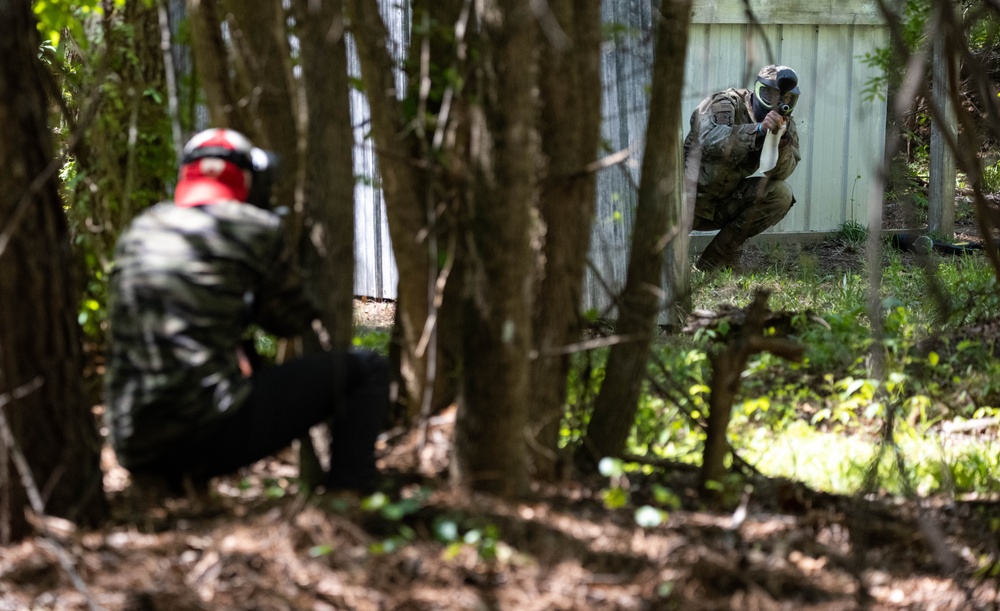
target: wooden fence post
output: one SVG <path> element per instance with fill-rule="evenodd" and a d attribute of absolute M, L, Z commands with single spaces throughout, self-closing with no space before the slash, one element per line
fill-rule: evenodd
<path fill-rule="evenodd" d="M 932 120 L 930 142 L 930 163 L 928 195 L 928 232 L 945 238 L 951 238 L 954 232 L 955 210 L 955 185 L 956 173 L 954 152 L 948 146 L 946 133 L 954 137 L 956 118 L 949 91 L 950 75 L 954 73 L 953 66 L 949 66 L 950 59 L 946 51 L 943 36 L 939 33 L 933 44 L 932 95 L 933 103 L 940 109 L 944 118 L 943 122 Z"/>

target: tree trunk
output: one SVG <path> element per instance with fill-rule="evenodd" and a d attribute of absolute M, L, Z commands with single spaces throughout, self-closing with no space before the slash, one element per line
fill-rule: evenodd
<path fill-rule="evenodd" d="M 321 288 L 323 307 L 322 321 L 330 334 L 330 347 L 340 350 L 350 348 L 352 337 L 355 253 L 353 130 L 350 111 L 348 71 L 343 2 L 339 0 L 318 3 L 307 0 L 296 0 L 295 4 L 299 33 L 307 122 L 304 162 L 305 168 L 304 201 L 308 238 L 318 254 L 318 261 L 306 261 L 316 275 L 316 286 Z"/>
<path fill-rule="evenodd" d="M 0 344 L 0 394 L 10 393 L 37 379 L 43 384 L 38 390 L 2 408 L 17 444 L 25 455 L 49 513 L 94 526 L 107 515 L 99 460 L 101 443 L 93 415 L 83 393 L 80 330 L 76 321 L 77 285 L 72 278 L 68 228 L 57 189 L 57 178 L 46 114 L 48 104 L 41 78 L 37 32 L 29 3 L 4 0 L 0 2 L 0 20 L 7 28 L 0 45 L 4 60 L 0 66 L 0 123 L 6 126 L 0 144 L 0 237 Z M 30 532 L 23 513 L 26 495 L 10 459 L 12 448 L 0 446 L 0 544 L 22 538 Z"/>
<path fill-rule="evenodd" d="M 292 232 L 291 239 L 297 242 L 301 210 L 296 195 L 300 166 L 298 103 L 292 75 L 291 54 L 284 9 L 280 0 L 259 0 L 252 2 L 241 0 L 223 0 L 232 43 L 231 54 L 235 67 L 236 103 L 246 104 L 250 123 L 247 134 L 257 146 L 272 150 L 279 156 L 281 165 L 275 181 L 273 197 L 276 206 L 287 206 L 294 214 L 288 225 Z M 205 61 L 199 56 L 198 61 Z"/>
<path fill-rule="evenodd" d="M 739 389 L 740 379 L 749 357 L 759 352 L 770 352 L 780 357 L 794 361 L 801 361 L 804 347 L 786 338 L 766 336 L 765 332 L 770 311 L 767 304 L 769 297 L 769 291 L 758 290 L 751 305 L 747 309 L 743 324 L 728 335 L 725 346 L 712 352 L 710 356 L 712 371 L 709 409 L 700 480 L 701 491 L 710 499 L 721 500 L 720 488 L 711 484 L 724 484 L 725 460 L 730 450 L 727 435 L 733 404 Z"/>
<path fill-rule="evenodd" d="M 420 60 L 407 63 L 408 88 L 405 102 L 398 100 L 394 58 L 389 53 L 388 33 L 375 1 L 349 0 L 348 5 L 370 111 L 370 132 L 378 153 L 380 185 L 385 199 L 389 230 L 399 275 L 396 317 L 404 400 L 410 417 L 445 406 L 453 399 L 461 330 L 460 298 L 463 274 L 454 265 L 461 265 L 463 244 L 455 228 L 466 190 L 457 186 L 464 182 L 468 124 L 461 94 L 447 79 L 446 67 L 469 82 L 477 77 L 455 57 L 456 35 L 452 33 L 465 0 L 414 0 L 412 8 L 415 35 L 409 53 Z M 450 91 L 454 105 L 447 117 L 437 117 L 444 91 Z"/>
<path fill-rule="evenodd" d="M 328 349 L 345 350 L 350 347 L 353 336 L 353 305 L 355 256 L 354 241 L 355 235 L 353 153 L 353 129 L 350 110 L 347 53 L 342 0 L 318 3 L 307 0 L 295 0 L 293 7 L 298 25 L 305 116 L 303 230 L 304 264 L 311 272 L 322 303 L 321 320 L 328 334 L 325 347 L 314 333 L 303 337 L 303 349 L 307 353 Z M 323 473 L 319 456 L 329 444 L 330 428 L 316 426 L 311 433 L 323 443 L 313 443 L 313 437 L 303 437 L 300 448 L 300 478 L 309 485 L 314 486 L 322 481 Z"/>
<path fill-rule="evenodd" d="M 472 149 L 473 192 L 470 232 L 470 251 L 462 382 L 451 471 L 459 484 L 506 496 L 526 495 L 529 482 L 526 469 L 532 327 L 535 249 L 539 228 L 533 214 L 538 198 L 537 168 L 539 158 L 535 91 L 538 85 L 537 59 L 539 36 L 527 0 L 500 1 L 488 4 L 481 15 L 483 66 L 490 66 L 481 82 L 482 134 L 478 148 Z"/>
<path fill-rule="evenodd" d="M 584 465 L 594 465 L 601 457 L 619 455 L 623 450 L 633 425 L 659 312 L 665 250 L 676 236 L 683 204 L 684 182 L 681 137 L 681 95 L 692 0 L 663 0 L 656 23 L 656 41 L 646 140 L 626 283 L 620 302 L 617 332 L 630 341 L 614 345 L 609 355 L 604 382 L 596 401 L 579 456 Z"/>
<path fill-rule="evenodd" d="M 240 99 L 229 73 L 230 69 L 229 55 L 222 34 L 219 9 L 216 0 L 187 0 L 187 10 L 191 31 L 191 44 L 196 72 L 201 89 L 204 93 L 211 124 L 215 127 L 234 129 L 249 136 L 252 135 L 252 123 L 245 103 Z"/>
<path fill-rule="evenodd" d="M 556 22 L 543 27 L 542 73 L 562 78 L 541 78 L 542 122 L 541 142 L 545 170 L 538 208 L 545 233 L 542 241 L 541 276 L 537 297 L 534 331 L 537 357 L 533 365 L 531 425 L 534 475 L 544 479 L 555 478 L 560 462 L 557 451 L 571 356 L 561 350 L 579 338 L 582 287 L 596 199 L 595 171 L 587 168 L 595 161 L 600 133 L 601 88 L 594 85 L 601 81 L 601 24 L 600 3 L 560 0 L 548 3 Z"/>

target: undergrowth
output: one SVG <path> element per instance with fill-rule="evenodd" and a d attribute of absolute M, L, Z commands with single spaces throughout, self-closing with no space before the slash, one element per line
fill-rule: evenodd
<path fill-rule="evenodd" d="M 880 489 L 893 493 L 1000 493 L 1000 446 L 996 440 L 997 423 L 978 435 L 947 433 L 944 424 L 1000 417 L 1000 365 L 994 355 L 991 320 L 1000 316 L 1000 299 L 991 268 L 982 253 L 951 258 L 931 254 L 932 277 L 915 261 L 886 249 L 878 295 L 870 295 L 861 236 L 841 236 L 817 248 L 836 251 L 846 259 L 841 267 L 817 266 L 821 252 L 774 248 L 754 268 L 694 277 L 694 308 L 716 310 L 720 304 L 746 308 L 757 289 L 769 289 L 771 310 L 778 313 L 772 333 L 786 335 L 805 346 L 805 356 L 801 363 L 789 363 L 769 353 L 755 355 L 747 363 L 729 431 L 730 443 L 741 457 L 767 475 L 788 477 L 830 492 L 849 493 L 860 491 L 873 474 Z M 726 325 L 662 338 L 655 349 L 628 452 L 639 456 L 699 464 L 711 379 L 708 354 L 726 340 Z M 585 425 L 587 408 L 603 377 L 603 352 L 579 354 L 570 385 L 568 417 L 563 431 L 566 444 L 576 444 Z M 929 277 L 938 283 L 942 301 L 930 298 Z M 891 443 L 882 443 L 882 433 L 891 419 L 893 425 Z"/>

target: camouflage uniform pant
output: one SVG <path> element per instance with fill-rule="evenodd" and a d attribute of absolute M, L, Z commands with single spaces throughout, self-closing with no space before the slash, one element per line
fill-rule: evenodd
<path fill-rule="evenodd" d="M 762 232 L 780 221 L 787 213 L 795 201 L 791 189 L 784 180 L 754 178 L 743 180 L 733 192 L 724 198 L 712 198 L 699 193 L 696 202 L 693 229 L 699 231 L 719 230 L 718 234 L 704 251 L 698 263 L 698 268 L 705 270 L 732 264 L 739 249 L 747 239 Z"/>

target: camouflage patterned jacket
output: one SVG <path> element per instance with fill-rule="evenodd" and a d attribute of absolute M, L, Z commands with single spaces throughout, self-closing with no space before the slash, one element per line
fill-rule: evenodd
<path fill-rule="evenodd" d="M 179 207 L 167 202 L 154 206 L 136 218 L 119 239 L 109 286 L 110 342 L 105 382 L 107 422 L 119 460 L 128 468 L 140 466 L 159 455 L 178 440 L 205 431 L 226 414 L 241 407 L 249 394 L 249 382 L 240 372 L 237 348 L 248 325 L 256 324 L 280 336 L 303 332 L 317 315 L 316 301 L 306 292 L 301 272 L 291 263 L 277 214 L 249 205 L 230 201 L 195 207 Z"/>
<path fill-rule="evenodd" d="M 752 110 L 752 91 L 744 89 L 729 89 L 704 99 L 692 114 L 690 122 L 690 131 L 684 143 L 685 159 L 688 164 L 701 160 L 698 172 L 698 196 L 707 196 L 714 199 L 724 197 L 733 192 L 743 179 L 756 171 L 759 165 L 763 137 L 758 138 Z M 794 119 L 789 117 L 787 128 L 779 147 L 779 159 L 774 169 L 767 173 L 768 177 L 784 180 L 790 176 L 800 159 L 798 138 Z"/>

